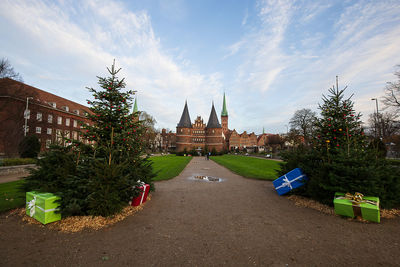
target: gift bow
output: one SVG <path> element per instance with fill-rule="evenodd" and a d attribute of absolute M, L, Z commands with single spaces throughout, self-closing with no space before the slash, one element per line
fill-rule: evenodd
<path fill-rule="evenodd" d="M 377 202 L 375 201 L 369 200 L 365 200 L 363 199 L 364 195 L 361 193 L 357 192 L 356 191 L 354 195 L 350 193 L 346 193 L 344 197 L 337 197 L 340 199 L 347 199 L 354 203 L 354 204 L 358 205 L 362 203 L 366 203 L 374 205 L 377 205 Z"/>
<path fill-rule="evenodd" d="M 35 213 L 36 200 L 36 196 L 34 196 L 34 198 L 30 201 L 28 203 L 28 208 L 30 211 L 30 217 L 33 217 Z"/>
<path fill-rule="evenodd" d="M 288 176 L 284 175 L 283 182 L 280 186 L 276 187 L 276 189 L 278 189 L 284 187 L 289 186 L 292 191 L 293 187 L 291 186 L 291 182 L 292 183 L 297 180 L 302 178 L 306 175 L 301 175 L 290 181 L 287 177 Z"/>

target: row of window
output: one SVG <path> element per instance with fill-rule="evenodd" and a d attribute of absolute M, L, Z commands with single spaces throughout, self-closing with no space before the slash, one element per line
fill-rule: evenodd
<path fill-rule="evenodd" d="M 70 135 L 70 131 L 66 130 L 64 132 L 64 137 L 67 138 L 71 138 L 75 140 L 78 140 L 79 135 L 77 131 L 72 131 L 72 135 Z M 58 129 L 56 129 L 56 137 L 58 138 L 62 138 L 63 134 L 62 130 Z M 40 134 L 42 133 L 42 127 L 36 127 L 35 129 L 35 133 Z M 47 128 L 46 132 L 48 135 L 52 135 L 53 131 L 52 130 L 54 129 L 50 128 Z M 29 127 L 28 125 L 26 131 L 29 132 Z M 26 126 L 23 126 L 23 130 L 25 127 Z"/>
<path fill-rule="evenodd" d="M 48 104 L 54 108 L 58 107 L 56 106 L 58 105 L 54 102 L 48 102 Z M 66 111 L 69 112 L 70 110 L 68 106 L 63 106 L 60 108 Z M 73 110 L 73 114 L 74 113 L 78 115 L 80 114 L 80 111 L 78 110 Z"/>
<path fill-rule="evenodd" d="M 204 142 L 204 139 L 202 138 L 193 138 L 193 140 L 192 138 L 193 142 Z"/>
<path fill-rule="evenodd" d="M 204 131 L 192 131 L 192 133 L 197 134 L 204 134 Z"/>
<path fill-rule="evenodd" d="M 42 121 L 43 116 L 41 112 L 37 112 L 36 116 L 36 120 L 40 122 Z M 63 121 L 63 117 L 59 116 L 57 116 L 57 123 L 58 125 L 62 125 Z M 47 121 L 48 123 L 52 123 L 53 121 L 53 116 L 52 114 L 48 114 Z M 69 118 L 65 118 L 65 124 L 66 126 L 70 126 L 71 122 L 71 119 Z M 25 113 L 25 117 L 26 119 L 30 119 L 30 110 L 27 110 Z M 77 120 L 73 120 L 73 127 L 77 128 L 78 126 L 78 122 Z"/>

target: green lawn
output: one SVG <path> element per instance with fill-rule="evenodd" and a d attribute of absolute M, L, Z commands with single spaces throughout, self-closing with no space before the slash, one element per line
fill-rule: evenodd
<path fill-rule="evenodd" d="M 151 157 L 150 159 L 153 163 L 153 168 L 154 172 L 158 175 L 154 178 L 155 181 L 171 179 L 172 178 L 178 176 L 190 161 L 193 157 L 187 157 L 172 155 L 168 155 L 166 156 L 159 156 Z"/>
<path fill-rule="evenodd" d="M 278 161 L 250 157 L 235 155 L 225 155 L 221 156 L 214 156 L 210 158 L 217 163 L 242 176 L 250 178 L 269 180 L 273 180 L 279 177 L 277 171 L 280 167 Z"/>
<path fill-rule="evenodd" d="M 18 187 L 23 181 L 24 180 L 19 180 L 17 181 L 16 181 L 5 183 L 0 184 L 0 212 L 6 211 L 15 208 L 22 206 L 24 206 L 25 202 L 25 194 L 24 192 L 20 192 L 18 191 Z"/>

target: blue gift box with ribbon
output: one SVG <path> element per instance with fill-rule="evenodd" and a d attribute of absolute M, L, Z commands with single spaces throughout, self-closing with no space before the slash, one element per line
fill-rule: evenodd
<path fill-rule="evenodd" d="M 308 178 L 303 172 L 300 168 L 297 168 L 284 175 L 273 181 L 273 184 L 278 194 L 281 195 L 285 194 L 293 189 L 297 188 L 303 185 L 308 179 Z"/>

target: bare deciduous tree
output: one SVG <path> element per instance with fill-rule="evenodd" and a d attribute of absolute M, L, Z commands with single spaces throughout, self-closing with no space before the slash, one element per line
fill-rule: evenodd
<path fill-rule="evenodd" d="M 379 116 L 376 116 L 376 113 L 372 114 L 369 115 L 368 123 L 370 128 L 370 134 L 376 137 L 381 137 L 385 139 L 389 137 L 399 133 L 400 131 L 400 124 L 398 120 L 398 115 L 394 112 L 383 112 L 385 113 L 380 113 Z"/>
<path fill-rule="evenodd" d="M 296 132 L 304 137 L 306 144 L 308 144 L 313 132 L 314 124 L 316 116 L 316 112 L 311 111 L 311 109 L 300 109 L 302 110 L 297 110 L 294 114 L 289 123 L 291 128 L 291 131 Z"/>
<path fill-rule="evenodd" d="M 395 76 L 399 79 L 395 82 L 388 82 L 385 88 L 385 94 L 382 101 L 384 104 L 386 108 L 394 108 L 398 113 L 400 110 L 400 70 L 395 72 Z M 400 65 L 397 66 L 400 68 Z"/>
<path fill-rule="evenodd" d="M 10 78 L 18 81 L 23 82 L 23 80 L 20 74 L 15 71 L 8 60 L 9 59 L 3 58 L 0 61 L 0 78 Z"/>

